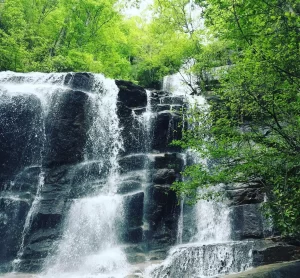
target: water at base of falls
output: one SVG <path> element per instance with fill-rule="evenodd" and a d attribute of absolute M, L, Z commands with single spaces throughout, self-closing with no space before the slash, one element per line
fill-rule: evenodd
<path fill-rule="evenodd" d="M 125 254 L 118 245 L 117 233 L 117 229 L 121 228 L 120 224 L 122 220 L 122 200 L 120 196 L 101 196 L 75 200 L 68 215 L 65 225 L 64 234 L 55 256 L 46 263 L 46 273 L 44 277 L 120 277 L 124 277 L 128 270 Z"/>
<path fill-rule="evenodd" d="M 146 269 L 145 278 L 198 278 L 219 277 L 231 273 L 235 273 L 247 270 L 252 266 L 252 257 L 253 241 L 231 241 L 230 210 L 226 205 L 221 203 L 204 201 L 202 200 L 197 203 L 193 209 L 194 215 L 194 219 L 196 227 L 194 236 L 192 236 L 189 243 L 177 245 L 171 249 L 167 259 L 160 264 L 151 266 Z"/>

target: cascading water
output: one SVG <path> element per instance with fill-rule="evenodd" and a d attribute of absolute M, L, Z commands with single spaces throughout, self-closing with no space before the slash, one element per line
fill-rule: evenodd
<path fill-rule="evenodd" d="M 71 190 L 71 195 L 75 197 L 65 218 L 62 239 L 57 241 L 54 245 L 52 254 L 45 262 L 46 276 L 68 276 L 73 277 L 93 274 L 99 277 L 109 277 L 114 273 L 120 277 L 124 277 L 127 265 L 125 255 L 118 245 L 119 235 L 123 219 L 123 202 L 120 195 L 115 195 L 119 176 L 118 156 L 122 145 L 117 109 L 117 103 L 118 89 L 113 80 L 106 79 L 101 75 L 93 75 L 92 84 L 86 84 L 85 88 L 79 88 L 88 97 L 84 109 L 88 115 L 84 121 L 88 127 L 83 154 L 83 161 L 70 166 L 70 181 L 81 185 Z M 38 130 L 37 136 L 41 142 L 36 157 L 29 151 L 32 157 L 28 167 L 39 167 L 40 171 L 34 199 L 28 212 L 24 225 L 21 242 L 17 257 L 14 261 L 14 270 L 17 270 L 25 250 L 24 245 L 28 243 L 26 237 L 32 229 L 32 222 L 40 206 L 40 202 L 46 198 L 41 195 L 44 183 L 43 165 L 54 165 L 53 162 L 44 162 L 44 156 L 48 154 L 44 147 L 51 144 L 47 134 L 55 132 L 52 128 L 45 128 L 45 121 L 51 117 L 56 117 L 63 105 L 68 93 L 73 86 L 75 90 L 82 84 L 74 84 L 72 75 L 68 74 L 19 74 L 8 72 L 0 74 L 2 100 L 18 98 L 30 99 L 36 98 L 42 110 L 36 121 L 32 123 L 33 127 Z M 80 118 L 76 112 L 74 126 L 81 128 Z M 0 198 L 7 198 L 7 191 L 5 197 Z M 36 109 L 35 105 L 32 109 Z M 62 121 L 66 121 L 64 117 Z"/>
<path fill-rule="evenodd" d="M 158 266 L 151 266 L 146 269 L 145 276 L 151 278 L 186 278 L 213 277 L 230 273 L 243 271 L 252 266 L 252 253 L 253 243 L 248 241 L 240 242 L 231 240 L 232 229 L 231 226 L 231 209 L 225 204 L 212 201 L 198 201 L 194 208 L 189 208 L 186 215 L 184 208 L 187 206 L 181 202 L 181 209 L 179 221 L 178 246 L 173 247 L 169 254 L 168 258 Z M 181 83 L 185 84 L 187 77 L 182 80 L 180 73 L 175 75 L 164 78 L 163 86 L 164 90 L 168 90 L 178 96 L 184 95 L 189 99 L 189 103 L 203 105 L 206 101 L 202 98 L 198 96 L 196 100 L 187 95 L 191 92 L 194 80 L 192 77 L 189 85 L 178 85 Z M 198 161 L 194 154 L 191 153 L 192 159 Z M 182 244 L 183 237 L 186 243 Z"/>
<path fill-rule="evenodd" d="M 11 239 L 16 238 L 14 243 L 18 251 L 13 263 L 13 268 L 17 269 L 19 263 L 24 251 L 24 242 L 39 203 L 40 197 L 40 191 L 43 186 L 44 180 L 44 176 L 42 167 L 45 138 L 45 120 L 53 94 L 61 92 L 62 88 L 61 84 L 64 78 L 64 74 L 52 74 L 48 75 L 37 73 L 28 75 L 24 74 L 17 74 L 10 72 L 0 72 L 0 92 L 1 120 L 0 137 L 2 150 L 4 150 L 4 154 L 1 160 L 2 171 L 1 181 L 5 190 L 1 192 L 0 199 L 5 203 L 9 203 L 9 206 L 2 207 L 4 215 L 10 214 L 6 207 L 12 206 L 18 212 L 15 219 L 10 219 L 14 222 L 7 222 L 3 227 L 11 226 L 13 230 L 8 229 L 8 234 L 11 234 Z M 17 157 L 12 150 L 17 152 L 20 151 L 23 156 Z M 13 140 L 8 141 L 6 137 L 8 133 Z M 20 214 L 27 213 L 26 217 L 20 217 Z M 9 254 L 5 254 L 6 258 L 10 258 Z"/>
<path fill-rule="evenodd" d="M 0 250 L 0 273 L 13 271 L 38 273 L 39 277 L 59 277 L 72 278 L 83 277 L 116 278 L 133 277 L 177 278 L 210 277 L 241 271 L 251 266 L 252 243 L 247 241 L 232 241 L 234 234 L 230 223 L 235 222 L 239 224 L 245 213 L 244 208 L 238 209 L 233 222 L 231 209 L 223 204 L 212 202 L 198 202 L 196 206 L 189 207 L 183 202 L 178 207 L 178 198 L 170 188 L 173 182 L 181 179 L 180 172 L 190 159 L 179 147 L 170 145 L 173 139 L 180 139 L 182 134 L 182 108 L 186 107 L 186 99 L 190 100 L 190 89 L 179 82 L 178 75 L 165 79 L 163 91 L 148 91 L 127 81 L 105 79 L 102 75 L 85 73 L 47 74 L 37 73 L 23 74 L 7 72 L 0 74 L 0 169 L 0 244 L 5 247 Z M 241 229 L 237 232 L 241 238 L 250 233 Z M 163 263 L 144 270 L 147 266 L 159 261 Z M 254 216 L 256 208 L 249 207 L 249 213 Z M 204 99 L 198 99 L 198 103 L 205 103 Z M 171 90 L 172 95 L 164 90 Z"/>
<path fill-rule="evenodd" d="M 117 161 L 119 151 L 122 147 L 122 141 L 120 137 L 120 131 L 116 108 L 118 88 L 112 80 L 107 80 L 101 75 L 96 76 L 90 94 L 89 92 L 90 108 L 89 113 L 92 120 L 88 134 L 87 144 L 85 150 L 85 160 L 76 168 L 87 167 L 90 165 L 98 165 L 98 177 L 102 179 L 101 181 L 93 180 L 92 196 L 83 198 L 75 199 L 72 204 L 64 225 L 64 232 L 61 240 L 58 244 L 57 250 L 54 254 L 46 263 L 46 277 L 91 277 L 90 275 L 97 277 L 124 277 L 127 270 L 127 264 L 125 255 L 118 245 L 118 227 L 121 227 L 121 223 L 123 218 L 123 205 L 121 196 L 115 195 L 119 178 L 118 170 L 119 166 Z M 88 186 L 90 181 L 90 172 L 88 169 L 85 182 Z M 85 192 L 90 192 L 86 187 Z"/>

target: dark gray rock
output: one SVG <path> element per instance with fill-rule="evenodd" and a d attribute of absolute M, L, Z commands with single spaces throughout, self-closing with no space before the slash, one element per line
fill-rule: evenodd
<path fill-rule="evenodd" d="M 146 108 L 136 108 L 138 109 L 133 109 L 134 114 L 137 115 L 141 115 L 146 112 Z"/>
<path fill-rule="evenodd" d="M 264 200 L 264 193 L 262 188 L 240 188 L 238 189 L 226 190 L 227 196 L 229 200 L 229 205 L 234 205 L 253 204 L 262 203 Z"/>
<path fill-rule="evenodd" d="M 30 208 L 31 203 L 27 200 L 24 200 L 16 198 L 10 198 L 0 197 L 0 235 L 1 233 L 0 242 L 0 264 L 6 263 L 14 259 L 18 253 L 22 238 L 23 229 L 25 222 L 26 216 Z"/>
<path fill-rule="evenodd" d="M 155 171 L 153 175 L 153 182 L 156 184 L 172 184 L 175 180 L 176 182 L 177 176 L 175 172 L 174 169 L 159 169 Z"/>
<path fill-rule="evenodd" d="M 167 111 L 162 111 L 164 112 L 159 112 L 155 120 L 154 125 L 153 139 L 152 146 L 154 150 L 157 150 L 162 152 L 167 151 L 180 151 L 180 147 L 176 146 L 170 146 L 170 143 L 174 140 L 178 140 L 182 138 L 182 118 L 177 114 Z"/>
<path fill-rule="evenodd" d="M 166 96 L 161 98 L 160 97 L 161 103 L 162 104 L 170 104 L 183 105 L 185 101 L 184 97 L 180 96 Z"/>
<path fill-rule="evenodd" d="M 94 74 L 82 72 L 84 73 L 68 73 L 65 78 L 64 83 L 66 85 L 70 86 L 72 89 L 77 90 L 91 90 L 93 85 L 94 77 L 93 75 Z"/>
<path fill-rule="evenodd" d="M 119 120 L 120 127 L 122 128 L 121 135 L 123 139 L 123 146 L 124 150 L 120 154 L 124 155 L 147 152 L 146 151 L 148 147 L 146 142 L 150 139 L 148 137 L 149 135 L 144 125 L 144 119 L 140 118 L 137 118 L 140 116 L 136 116 L 131 113 L 130 116 L 126 117 L 121 117 Z M 122 110 L 118 114 L 125 113 L 123 107 Z"/>
<path fill-rule="evenodd" d="M 83 160 L 84 150 L 87 138 L 88 124 L 85 117 L 85 110 L 88 97 L 85 93 L 78 91 L 70 91 L 72 90 L 66 92 L 57 94 L 53 98 L 51 108 L 46 119 L 45 126 L 45 130 L 47 141 L 46 140 L 45 152 L 43 162 L 44 166 L 49 167 L 57 166 L 65 164 L 72 164 L 77 163 Z"/>
<path fill-rule="evenodd" d="M 42 133 L 41 127 L 42 123 L 42 110 L 40 101 L 35 95 L 19 95 L 10 97 L 6 97 L 1 95 L 0 110 L 1 121 L 0 130 L 0 191 L 9 186 L 9 182 L 22 168 L 34 165 L 38 165 L 41 163 Z"/>
<path fill-rule="evenodd" d="M 126 180 L 128 181 L 124 181 L 118 185 L 117 193 L 122 194 L 126 194 L 134 191 L 141 190 L 141 183 L 137 181 L 133 180 Z"/>
<path fill-rule="evenodd" d="M 149 160 L 147 155 L 145 154 L 139 154 L 135 155 L 132 155 L 123 157 L 120 159 L 119 160 L 120 171 L 121 173 L 125 173 L 130 171 L 134 171 L 144 169 Z"/>
<path fill-rule="evenodd" d="M 173 170 L 177 173 L 179 173 L 183 170 L 184 164 L 184 162 L 182 158 L 179 154 L 175 153 L 171 153 L 173 154 L 165 154 L 162 156 L 155 156 L 154 161 L 154 168 L 157 169 L 161 169 L 165 168 L 170 169 L 175 169 Z"/>
<path fill-rule="evenodd" d="M 258 267 L 241 273 L 229 275 L 225 277 L 232 278 L 299 278 L 300 272 L 300 261 L 295 261 L 293 262 L 289 262 L 274 264 L 263 266 Z"/>
<path fill-rule="evenodd" d="M 143 231 L 142 227 L 138 227 L 134 228 L 129 228 L 124 231 L 121 237 L 122 241 L 126 243 L 141 243 L 143 239 Z"/>
<path fill-rule="evenodd" d="M 232 207 L 231 214 L 232 224 L 231 222 L 232 228 L 232 237 L 236 240 L 240 240 L 250 238 L 263 238 L 264 234 L 263 220 L 259 204 L 248 204 L 244 205 Z"/>
<path fill-rule="evenodd" d="M 169 104 L 157 104 L 155 111 L 159 112 L 164 111 L 170 111 L 171 109 L 171 105 Z"/>
<path fill-rule="evenodd" d="M 86 162 L 78 164 L 73 167 L 72 173 L 70 173 L 72 182 L 71 190 L 69 196 L 71 198 L 77 198 L 86 196 L 93 193 L 104 185 L 106 181 L 106 178 L 109 172 L 107 165 L 103 165 L 102 161 L 89 161 L 91 162 Z"/>
<path fill-rule="evenodd" d="M 177 232 L 178 224 L 178 220 L 180 209 L 178 205 L 178 200 L 175 192 L 171 190 L 169 185 L 155 185 L 151 186 L 148 193 L 149 199 L 148 207 L 145 216 L 149 225 L 149 229 L 147 233 L 148 245 L 149 250 L 168 250 L 176 241 Z"/>
<path fill-rule="evenodd" d="M 131 108 L 146 107 L 147 103 L 147 95 L 145 89 L 131 82 L 122 80 L 115 80 L 116 84 L 119 88 L 118 101 L 122 102 L 123 104 L 129 108 Z"/>
<path fill-rule="evenodd" d="M 299 246 L 295 246 L 282 243 L 278 243 L 280 244 L 275 244 L 272 246 L 268 246 L 260 248 L 257 248 L 253 250 L 253 266 L 257 266 L 276 263 L 288 261 L 292 261 L 298 259 L 300 259 L 300 248 Z"/>
<path fill-rule="evenodd" d="M 124 217 L 125 227 L 137 227 L 143 225 L 143 208 L 144 196 L 144 192 L 138 192 L 138 193 L 131 195 L 126 196 L 124 199 L 124 213 L 125 213 Z"/>
<path fill-rule="evenodd" d="M 16 192 L 21 192 L 25 193 L 26 192 L 30 192 L 31 194 L 35 194 L 36 192 L 38 183 L 39 183 L 41 171 L 41 167 L 39 166 L 30 166 L 32 167 L 27 167 L 25 168 L 16 175 L 13 181 L 13 185 L 10 188 L 11 191 Z"/>

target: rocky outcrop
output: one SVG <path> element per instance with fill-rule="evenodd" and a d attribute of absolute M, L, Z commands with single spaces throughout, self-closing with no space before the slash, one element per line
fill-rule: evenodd
<path fill-rule="evenodd" d="M 259 267 L 242 273 L 230 275 L 229 275 L 225 277 L 232 278 L 276 278 L 280 277 L 285 278 L 297 278 L 299 277 L 300 269 L 300 261 L 296 261 L 292 262 L 289 262 L 274 264 Z"/>
<path fill-rule="evenodd" d="M 63 219 L 68 208 L 72 197 L 72 191 L 73 175 L 74 169 L 73 165 L 83 161 L 84 150 L 86 142 L 86 135 L 88 127 L 85 110 L 87 103 L 87 96 L 84 92 L 70 90 L 65 92 L 54 95 L 52 101 L 51 109 L 45 119 L 45 131 L 44 138 L 46 138 L 43 148 L 41 179 L 42 186 L 38 191 L 38 210 L 33 212 L 32 219 L 26 232 L 24 242 L 24 249 L 22 252 L 22 260 L 20 264 L 19 269 L 26 272 L 39 271 L 44 258 L 48 255 L 54 242 L 61 236 Z"/>

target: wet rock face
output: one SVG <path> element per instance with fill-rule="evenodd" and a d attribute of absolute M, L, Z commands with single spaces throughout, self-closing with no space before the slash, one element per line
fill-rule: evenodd
<path fill-rule="evenodd" d="M 88 98 L 85 93 L 78 91 L 67 91 L 62 97 L 61 94 L 54 96 L 51 107 L 52 107 L 46 119 L 45 126 L 45 134 L 47 141 L 43 162 L 46 167 L 58 166 L 64 164 L 70 164 L 83 161 L 84 149 L 86 142 L 86 138 L 88 126 L 87 119 L 85 118 L 86 114 L 86 103 Z"/>
<path fill-rule="evenodd" d="M 264 238 L 264 231 L 263 220 L 259 205 L 253 204 L 248 204 L 250 205 L 245 205 L 233 207 L 231 212 L 232 216 L 232 224 L 231 222 L 233 233 L 232 237 L 236 240 L 240 240 L 250 238 Z"/>
<path fill-rule="evenodd" d="M 19 270 L 29 272 L 40 271 L 44 261 L 53 248 L 53 244 L 62 236 L 64 221 L 73 199 L 91 195 L 101 188 L 109 171 L 108 166 L 95 161 L 83 162 L 87 144 L 87 136 L 91 121 L 89 113 L 90 101 L 86 92 L 93 88 L 95 77 L 89 73 L 72 73 L 65 76 L 64 83 L 67 87 L 66 91 L 53 93 L 47 113 L 44 114 L 40 100 L 34 95 L 19 95 L 12 97 L 1 96 L 0 109 L 1 118 L 0 133 L 0 235 L 0 258 L 0 265 L 8 264 L 17 257 L 24 231 L 25 222 L 40 184 L 44 184 L 38 191 L 38 205 L 25 232 L 24 245 Z M 172 140 L 181 138 L 180 112 L 184 99 L 170 97 L 167 92 L 153 91 L 148 101 L 147 92 L 141 87 L 130 82 L 117 80 L 116 83 L 119 88 L 117 110 L 124 150 L 121 151 L 118 162 L 119 166 L 120 180 L 116 192 L 122 195 L 125 207 L 120 235 L 120 241 L 131 247 L 127 251 L 128 261 L 135 263 L 144 262 L 149 254 L 152 259 L 165 259 L 168 249 L 176 242 L 179 209 L 177 196 L 170 188 L 173 181 L 178 180 L 184 164 L 177 148 L 168 146 Z M 147 127 L 145 115 L 151 102 L 152 115 Z"/>
<path fill-rule="evenodd" d="M 124 155 L 128 154 L 145 152 L 145 142 L 146 138 L 143 129 L 143 124 L 142 120 L 137 117 L 146 109 L 147 103 L 147 94 L 145 90 L 141 87 L 136 85 L 131 82 L 120 80 L 116 80 L 116 84 L 119 88 L 117 108 L 117 114 L 119 118 L 120 125 L 122 129 L 122 135 L 124 148 L 123 153 Z"/>
<path fill-rule="evenodd" d="M 227 195 L 229 202 L 228 202 L 230 206 L 233 206 L 249 204 L 255 204 L 262 203 L 264 200 L 264 192 L 263 185 L 258 181 L 256 182 L 251 182 L 243 184 L 233 184 L 229 186 L 226 190 Z"/>
<path fill-rule="evenodd" d="M 4 189 L 8 181 L 24 167 L 39 163 L 40 159 L 39 151 L 42 143 L 42 131 L 38 128 L 41 124 L 41 116 L 42 112 L 40 100 L 34 96 L 17 96 L 19 95 L 10 97 L 2 96 L 0 104 L 0 114 L 1 118 L 0 131 L 0 190 Z"/>
<path fill-rule="evenodd" d="M 131 82 L 127 81 L 119 80 L 115 80 L 116 84 L 119 88 L 118 101 L 122 103 L 127 107 L 131 109 L 138 108 L 142 108 L 146 106 L 147 104 L 147 95 L 145 89 Z"/>
<path fill-rule="evenodd" d="M 182 130 L 181 126 L 182 122 L 182 118 L 177 114 L 170 111 L 163 111 L 158 113 L 155 124 L 152 145 L 153 149 L 163 152 L 171 151 L 175 152 L 180 151 L 180 147 L 170 145 L 173 140 L 177 140 L 181 139 L 182 135 Z"/>

